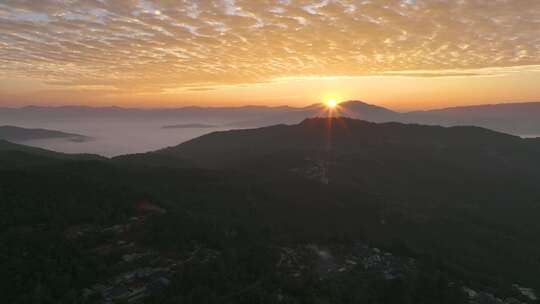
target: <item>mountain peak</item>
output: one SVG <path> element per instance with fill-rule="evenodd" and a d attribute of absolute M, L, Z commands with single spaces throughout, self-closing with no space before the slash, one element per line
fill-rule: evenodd
<path fill-rule="evenodd" d="M 349 106 L 353 106 L 357 105 L 357 106 L 361 105 L 361 106 L 380 107 L 363 101 L 357 100 L 346 100 L 348 101 L 341 102 L 340 105 Z"/>
<path fill-rule="evenodd" d="M 388 113 L 395 113 L 393 114 L 397 113 L 393 111 L 384 107 L 356 100 L 351 100 L 349 101 L 345 101 L 341 103 L 340 102 L 340 107 L 349 109 L 354 110 L 375 110 Z"/>
<path fill-rule="evenodd" d="M 368 150 L 375 151 L 373 155 L 396 149 L 421 149 L 432 152 L 439 151 L 444 148 L 473 149 L 488 148 L 494 150 L 498 147 L 519 144 L 523 141 L 518 137 L 504 134 L 477 127 L 444 127 L 397 123 L 377 123 L 345 117 L 314 117 L 302 120 L 300 124 L 286 125 L 276 125 L 262 128 L 224 131 L 207 134 L 179 145 L 158 151 L 157 152 L 192 160 L 203 167 L 222 166 L 229 164 L 248 162 L 250 160 L 260 161 L 268 156 L 291 153 L 295 154 L 310 153 L 319 153 L 331 151 L 337 155 L 355 153 L 364 153 Z"/>

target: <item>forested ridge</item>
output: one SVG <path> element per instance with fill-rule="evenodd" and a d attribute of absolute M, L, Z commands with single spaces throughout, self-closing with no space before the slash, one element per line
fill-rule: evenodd
<path fill-rule="evenodd" d="M 540 226 L 537 219 L 540 209 L 539 193 L 535 186 L 536 143 L 476 128 L 462 141 L 446 129 L 409 129 L 405 126 L 385 125 L 380 128 L 405 128 L 401 134 L 414 134 L 418 143 L 377 140 L 377 145 L 370 139 L 354 148 L 318 151 L 301 143 L 260 154 L 257 150 L 263 144 L 253 144 L 249 156 L 220 154 L 221 165 L 197 166 L 209 154 L 192 154 L 196 147 L 173 154 L 171 150 L 112 159 L 89 158 L 85 156 L 64 156 L 17 146 L 3 151 L 0 166 L 1 230 L 0 268 L 5 269 L 1 284 L 2 294 L 8 303 L 100 303 L 107 300 L 120 303 L 135 299 L 149 303 L 352 303 L 490 303 L 498 298 L 506 303 L 535 302 L 522 294 L 515 285 L 538 288 L 540 284 L 536 272 L 540 265 L 540 247 L 536 241 Z M 355 136 L 348 135 L 334 140 L 353 140 Z M 434 141 L 426 140 L 426 132 L 433 134 Z M 212 147 L 212 142 L 204 142 L 205 150 Z M 474 290 L 477 294 L 472 298 L 466 290 Z M 306 132 L 319 129 L 310 125 Z"/>

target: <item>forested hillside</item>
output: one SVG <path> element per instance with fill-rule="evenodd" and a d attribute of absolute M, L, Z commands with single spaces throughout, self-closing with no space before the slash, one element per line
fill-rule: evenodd
<path fill-rule="evenodd" d="M 370 303 L 490 303 L 497 297 L 506 303 L 533 302 L 515 286 L 540 287 L 535 269 L 540 266 L 540 247 L 535 240 L 540 230 L 536 215 L 540 212 L 540 193 L 534 181 L 538 178 L 537 142 L 477 128 L 446 128 L 393 124 L 375 124 L 352 120 L 334 121 L 331 133 L 327 128 L 328 120 L 314 120 L 295 125 L 211 134 L 173 148 L 152 153 L 108 159 L 89 159 L 85 156 L 63 155 L 4 142 L 0 180 L 2 244 L 0 266 L 7 271 L 2 282 L 2 293 L 9 303 L 98 303 L 109 300 L 119 302 L 136 299 L 152 303 L 339 303 L 359 301 Z M 475 289 L 474 297 L 466 291 Z"/>

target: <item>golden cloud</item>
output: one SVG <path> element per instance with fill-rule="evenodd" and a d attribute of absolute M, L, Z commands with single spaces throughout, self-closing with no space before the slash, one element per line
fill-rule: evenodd
<path fill-rule="evenodd" d="M 467 70 L 535 65 L 540 64 L 540 1 L 522 0 L 329 0 L 325 1 L 277 0 L 218 0 L 180 1 L 120 0 L 40 1 L 6 0 L 0 3 L 0 69 L 3 77 L 24 77 L 70 86 L 98 85 L 133 90 L 155 90 L 195 85 L 252 83 L 290 77 L 377 75 L 408 73 L 412 71 L 427 71 L 422 75 L 430 77 L 444 70 L 457 70 L 456 75 L 476 74 Z"/>

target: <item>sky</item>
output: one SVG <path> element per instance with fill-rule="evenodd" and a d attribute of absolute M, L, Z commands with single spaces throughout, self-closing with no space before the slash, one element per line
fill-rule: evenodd
<path fill-rule="evenodd" d="M 412 110 L 489 103 L 540 101 L 540 0 L 326 0 L 322 1 L 282 0 L 0 0 L 0 106 L 49 105 L 75 105 L 149 107 L 269 105 L 302 106 L 331 99 L 364 101 L 398 110 Z"/>

